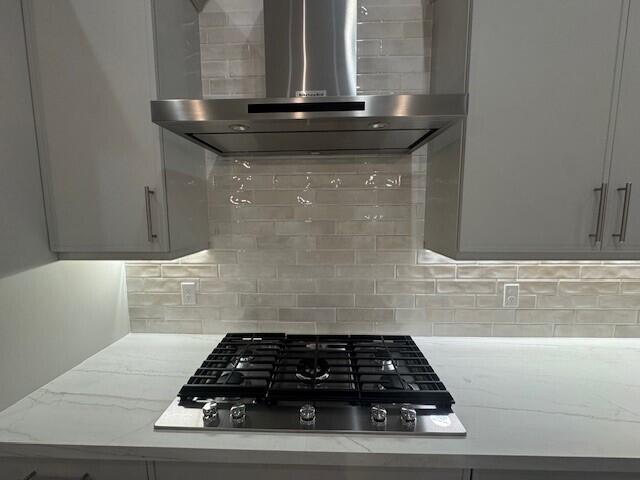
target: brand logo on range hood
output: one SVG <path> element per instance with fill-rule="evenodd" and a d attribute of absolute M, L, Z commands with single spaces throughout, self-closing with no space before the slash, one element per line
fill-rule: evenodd
<path fill-rule="evenodd" d="M 298 90 L 300 91 L 296 91 L 296 97 L 326 97 L 327 95 L 327 90 Z"/>

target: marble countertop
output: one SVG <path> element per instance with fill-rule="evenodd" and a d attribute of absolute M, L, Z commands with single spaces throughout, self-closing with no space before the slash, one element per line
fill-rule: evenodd
<path fill-rule="evenodd" d="M 640 471 L 640 339 L 577 339 L 415 338 L 418 344 L 457 401 L 454 409 L 469 432 L 465 438 L 381 436 L 362 434 L 288 434 L 217 432 L 154 432 L 153 423 L 174 398 L 179 388 L 222 337 L 199 335 L 130 334 L 0 413 L 0 455 L 72 458 L 145 459 L 246 463 L 311 464 L 452 467 Z"/>

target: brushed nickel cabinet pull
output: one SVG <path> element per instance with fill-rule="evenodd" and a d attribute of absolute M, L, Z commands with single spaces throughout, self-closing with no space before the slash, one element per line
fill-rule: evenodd
<path fill-rule="evenodd" d="M 147 220 L 147 224 L 148 242 L 153 243 L 157 236 L 153 231 L 153 226 L 151 208 L 151 196 L 155 194 L 154 190 L 151 190 L 149 186 L 145 186 L 144 189 L 145 194 L 146 216 Z"/>
<path fill-rule="evenodd" d="M 596 228 L 596 232 L 589 235 L 590 238 L 593 238 L 596 243 L 601 243 L 603 238 L 605 216 L 607 200 L 608 187 L 608 183 L 602 183 L 600 187 L 594 189 L 594 192 L 599 192 L 599 204 L 598 211 Z"/>
<path fill-rule="evenodd" d="M 37 471 L 32 471 L 31 473 L 26 476 L 23 480 L 38 480 L 38 478 L 43 478 L 41 479 L 45 480 L 45 477 L 39 477 Z M 78 480 L 92 480 L 91 476 L 87 473 L 86 473 Z"/>
<path fill-rule="evenodd" d="M 630 204 L 632 183 L 628 182 L 625 187 L 616 189 L 618 192 L 625 191 L 623 202 L 622 217 L 619 233 L 612 234 L 613 237 L 618 238 L 619 243 L 623 243 L 626 241 Z"/>

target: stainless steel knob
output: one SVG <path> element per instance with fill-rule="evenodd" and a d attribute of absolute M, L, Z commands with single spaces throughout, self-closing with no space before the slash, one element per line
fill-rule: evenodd
<path fill-rule="evenodd" d="M 203 417 L 204 420 L 211 420 L 217 417 L 218 413 L 218 407 L 216 402 L 212 401 L 210 401 L 205 404 L 202 409 Z"/>
<path fill-rule="evenodd" d="M 238 404 L 240 405 L 235 405 L 230 408 L 230 415 L 233 421 L 240 422 L 244 421 L 246 414 L 246 406 L 243 404 Z"/>
<path fill-rule="evenodd" d="M 415 422 L 417 417 L 417 413 L 415 409 L 406 406 L 402 406 L 400 412 L 400 414 L 402 421 L 409 423 L 413 423 Z"/>
<path fill-rule="evenodd" d="M 311 422 L 315 420 L 316 412 L 316 410 L 314 406 L 310 404 L 304 404 L 300 409 L 300 420 L 304 422 Z"/>
<path fill-rule="evenodd" d="M 374 422 L 378 422 L 381 423 L 386 421 L 387 417 L 387 410 L 379 405 L 375 405 L 370 408 L 371 417 Z"/>

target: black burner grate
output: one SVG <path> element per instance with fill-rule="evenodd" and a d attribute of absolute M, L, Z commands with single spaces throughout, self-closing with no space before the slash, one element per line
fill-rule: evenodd
<path fill-rule="evenodd" d="M 359 405 L 375 403 L 407 403 L 449 407 L 455 402 L 410 336 L 339 335 L 232 334 L 228 334 L 205 360 L 202 365 L 182 388 L 179 395 L 182 399 L 237 398 L 254 398 L 258 401 L 274 403 L 280 401 L 341 401 Z"/>

